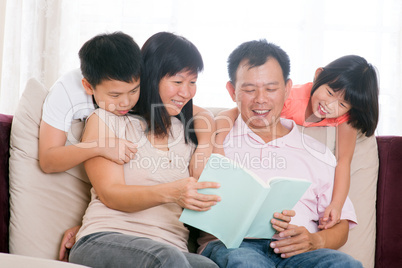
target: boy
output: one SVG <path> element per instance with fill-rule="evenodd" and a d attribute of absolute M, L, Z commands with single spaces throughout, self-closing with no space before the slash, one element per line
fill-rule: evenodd
<path fill-rule="evenodd" d="M 121 32 L 98 35 L 86 42 L 79 51 L 81 70 L 77 69 L 61 77 L 53 86 L 44 103 L 42 119 L 40 126 L 39 143 L 39 159 L 41 169 L 46 173 L 60 172 L 65 171 L 95 156 L 102 156 L 118 163 L 123 164 L 133 158 L 136 151 L 136 144 L 120 139 L 111 139 L 101 144 L 97 141 L 89 143 L 80 143 L 66 146 L 67 134 L 73 121 L 77 119 L 84 120 L 98 107 L 117 113 L 122 114 L 129 112 L 123 108 L 128 107 L 127 102 L 138 102 L 140 86 L 140 77 L 142 62 L 140 48 L 131 37 Z"/>

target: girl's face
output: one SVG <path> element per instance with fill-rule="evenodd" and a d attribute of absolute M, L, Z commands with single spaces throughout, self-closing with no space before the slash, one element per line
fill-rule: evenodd
<path fill-rule="evenodd" d="M 189 71 L 182 71 L 172 76 L 166 76 L 161 79 L 159 83 L 159 92 L 161 99 L 167 110 L 170 116 L 174 116 L 179 114 L 184 106 L 189 100 L 193 98 L 196 92 L 196 82 L 199 75 Z"/>
<path fill-rule="evenodd" d="M 86 79 L 84 78 L 82 82 L 86 90 L 87 94 L 94 96 L 95 100 L 99 107 L 114 114 L 118 116 L 127 114 L 136 104 L 138 101 L 140 93 L 140 79 L 134 80 L 128 83 L 126 82 L 115 80 L 104 80 L 94 88 L 90 85 Z"/>
<path fill-rule="evenodd" d="M 341 90 L 336 92 L 326 84 L 324 84 L 315 91 L 311 97 L 312 112 L 319 118 L 336 118 L 341 116 L 347 113 L 351 108 L 351 104 L 344 100 L 344 92 Z"/>

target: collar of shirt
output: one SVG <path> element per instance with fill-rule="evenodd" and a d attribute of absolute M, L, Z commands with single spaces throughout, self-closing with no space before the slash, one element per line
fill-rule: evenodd
<path fill-rule="evenodd" d="M 286 128 L 290 130 L 288 134 L 282 137 L 273 140 L 267 143 L 264 142 L 262 138 L 249 128 L 240 115 L 239 115 L 234 126 L 234 131 L 235 131 L 234 135 L 238 136 L 239 135 L 247 135 L 251 139 L 265 147 L 267 146 L 282 147 L 287 146 L 301 149 L 305 148 L 301 139 L 301 134 L 299 131 L 297 126 L 294 121 L 288 119 L 280 118 L 280 123 Z"/>

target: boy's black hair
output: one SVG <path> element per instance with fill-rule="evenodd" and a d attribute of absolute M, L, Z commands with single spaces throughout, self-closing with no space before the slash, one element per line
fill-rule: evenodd
<path fill-rule="evenodd" d="M 150 37 L 145 43 L 141 50 L 143 58 L 144 67 L 141 76 L 141 91 L 140 98 L 137 104 L 134 108 L 134 113 L 143 116 L 145 120 L 151 128 L 151 130 L 156 136 L 167 135 L 171 124 L 170 116 L 167 111 L 160 97 L 159 90 L 159 84 L 162 78 L 166 76 L 172 76 L 182 71 L 189 71 L 192 73 L 197 74 L 203 70 L 203 61 L 201 55 L 195 45 L 183 37 L 167 32 L 160 32 Z M 193 143 L 197 145 L 197 140 L 194 129 L 193 118 L 193 104 L 191 99 L 182 109 L 180 114 L 176 116 L 183 123 L 186 135 L 185 136 L 186 143 L 189 137 Z"/>
<path fill-rule="evenodd" d="M 141 52 L 139 47 L 132 37 L 121 32 L 116 32 L 108 34 L 101 34 L 94 37 L 87 41 L 81 48 L 79 52 L 81 71 L 84 77 L 94 88 L 104 80 L 116 80 L 129 83 L 140 78 L 142 66 Z"/>
<path fill-rule="evenodd" d="M 378 123 L 379 109 L 378 97 L 379 93 L 377 74 L 375 68 L 362 57 L 355 55 L 348 55 L 337 59 L 325 66 L 322 71 L 315 80 L 311 92 L 311 96 L 321 86 L 326 84 L 335 91 L 340 91 L 344 93 L 344 99 L 351 104 L 351 108 L 349 112 L 349 118 L 348 122 L 355 128 L 359 130 L 368 137 L 374 134 L 376 128 Z"/>
<path fill-rule="evenodd" d="M 256 40 L 243 43 L 236 48 L 230 55 L 227 61 L 228 65 L 228 72 L 230 81 L 234 86 L 236 82 L 236 73 L 238 69 L 240 63 L 244 60 L 248 60 L 248 64 L 249 68 L 257 67 L 265 64 L 269 58 L 273 58 L 277 60 L 282 70 L 283 76 L 285 83 L 289 79 L 290 69 L 290 60 L 288 55 L 283 49 L 276 45 L 272 43 L 268 43 L 264 38 L 260 40 Z"/>

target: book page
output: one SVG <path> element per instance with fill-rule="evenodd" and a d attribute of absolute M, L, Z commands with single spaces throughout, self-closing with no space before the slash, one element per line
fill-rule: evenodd
<path fill-rule="evenodd" d="M 290 178 L 284 178 L 276 177 L 270 181 L 270 189 L 267 197 L 258 212 L 245 237 L 261 238 L 270 239 L 275 234 L 275 230 L 270 222 L 275 212 L 281 212 L 284 210 L 291 210 L 296 204 L 312 183 L 304 179 Z"/>
<path fill-rule="evenodd" d="M 238 247 L 243 239 L 261 204 L 266 198 L 266 189 L 258 182 L 246 171 L 237 165 L 232 165 L 231 161 L 226 161 L 226 159 L 212 154 L 205 168 L 200 177 L 199 181 L 213 181 L 221 184 L 220 189 L 203 189 L 198 191 L 201 193 L 219 195 L 222 200 L 208 211 L 199 212 L 186 209 L 185 208 L 179 220 L 213 235 L 221 240 L 228 247 Z"/>

